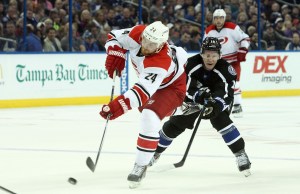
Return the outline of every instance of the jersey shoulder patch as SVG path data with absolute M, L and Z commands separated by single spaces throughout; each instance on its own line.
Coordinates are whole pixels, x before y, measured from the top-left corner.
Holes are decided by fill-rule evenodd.
M 135 26 L 131 31 L 130 30 L 129 37 L 131 37 L 135 42 L 140 43 L 140 38 L 142 33 L 146 27 L 145 25 L 139 25 Z
M 232 66 L 233 65 L 229 65 L 228 67 L 228 71 L 231 75 L 236 76 L 237 74 L 235 70 Z
M 237 74 L 235 70 L 232 65 L 229 64 L 226 60 L 222 59 L 218 60 L 218 61 L 215 67 L 215 68 L 221 72 L 223 74 L 231 77 L 231 76 L 235 77 Z

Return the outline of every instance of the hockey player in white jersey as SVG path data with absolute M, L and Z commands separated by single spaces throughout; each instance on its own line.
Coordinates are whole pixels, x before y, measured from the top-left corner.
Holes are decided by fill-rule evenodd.
M 107 55 L 105 66 L 111 79 L 115 70 L 119 77 L 125 66 L 125 53 L 130 50 L 130 55 L 133 66 L 138 76 L 138 82 L 129 90 L 115 99 L 107 105 L 103 106 L 100 114 L 103 118 L 112 120 L 122 115 L 133 108 L 139 108 L 141 115 L 141 124 L 139 128 L 139 134 L 137 142 L 137 153 L 133 171 L 128 175 L 129 187 L 134 188 L 138 187 L 146 174 L 147 167 L 156 149 L 159 139 L 160 122 L 165 117 L 171 115 L 175 108 L 181 105 L 185 97 L 186 89 L 186 75 L 184 72 L 184 66 L 187 61 L 187 54 L 182 47 L 172 47 L 167 43 L 169 35 L 169 29 L 159 21 L 157 21 L 147 26 L 143 25 L 138 25 L 128 29 L 114 30 L 109 33 L 106 45 Z
M 204 40 L 206 36 L 207 37 L 217 37 L 219 40 L 222 46 L 221 50 L 222 58 L 226 60 L 231 64 L 237 73 L 237 81 L 235 85 L 234 92 L 234 104 L 233 108 L 232 113 L 235 117 L 242 117 L 242 105 L 241 107 L 242 100 L 240 84 L 241 68 L 240 63 L 246 60 L 246 55 L 248 52 L 248 48 L 250 44 L 250 40 L 248 35 L 241 30 L 239 26 L 231 22 L 225 21 L 226 15 L 225 11 L 222 9 L 216 9 L 213 14 L 213 24 L 207 27 L 205 31 Z

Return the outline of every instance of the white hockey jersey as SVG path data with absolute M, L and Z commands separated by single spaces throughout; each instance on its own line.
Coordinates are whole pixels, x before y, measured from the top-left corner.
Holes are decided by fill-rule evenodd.
M 223 28 L 219 31 L 218 32 L 215 25 L 211 25 L 206 28 L 204 38 L 207 37 L 214 37 L 218 38 L 222 46 L 221 50 L 222 58 L 226 60 L 227 62 L 231 63 L 237 61 L 237 53 L 239 49 L 239 48 L 243 47 L 247 49 L 249 48 L 250 42 L 249 36 L 244 32 L 241 30 L 239 26 L 231 22 L 225 22 Z
M 129 90 L 124 94 L 125 97 L 130 99 L 130 103 L 131 107 L 139 107 L 143 105 L 147 102 L 150 97 L 159 89 L 167 87 L 173 83 L 178 77 L 184 73 L 184 66 L 187 61 L 187 52 L 181 47 L 170 46 L 167 42 L 163 47 L 160 52 L 154 54 L 149 56 L 143 56 L 141 53 L 141 37 L 142 33 L 146 26 L 144 25 L 138 25 L 134 27 L 126 29 L 116 30 L 111 31 L 108 36 L 108 39 L 105 46 L 106 50 L 111 46 L 117 45 L 122 48 L 126 50 L 131 51 L 129 53 L 133 67 L 135 70 L 139 79 L 137 83 Z

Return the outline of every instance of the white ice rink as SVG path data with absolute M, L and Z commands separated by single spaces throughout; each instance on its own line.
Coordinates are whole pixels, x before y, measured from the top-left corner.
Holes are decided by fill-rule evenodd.
M 126 178 L 134 166 L 136 140 L 139 129 L 139 113 L 135 110 L 129 112 L 120 118 L 109 122 L 103 147 L 95 173 L 91 172 L 84 162 L 88 156 L 95 160 L 106 121 L 98 116 L 99 106 L 75 106 L 14 109 L 0 109 L 0 185 L 19 194 L 126 194 L 130 193 L 145 194 L 241 194 L 295 194 L 300 192 L 300 97 L 282 97 L 278 98 L 268 98 L 244 99 L 244 118 L 233 119 L 246 142 L 246 150 L 252 163 L 252 175 L 246 178 L 238 171 L 235 162 L 235 158 L 223 141 L 221 137 L 210 125 L 208 121 L 202 120 L 184 167 L 162 173 L 148 171 L 146 177 L 138 189 L 129 190 Z M 190 129 L 177 138 L 156 164 L 156 166 L 175 163 L 181 159 L 191 134 Z M 67 182 L 68 177 L 75 177 L 78 181 L 77 185 L 72 185 Z M 0 189 L 0 193 L 8 193 Z

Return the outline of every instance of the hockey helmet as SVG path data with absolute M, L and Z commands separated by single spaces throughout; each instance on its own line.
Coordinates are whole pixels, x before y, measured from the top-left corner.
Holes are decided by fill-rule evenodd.
M 150 42 L 155 43 L 159 46 L 168 41 L 169 35 L 169 28 L 163 24 L 162 23 L 161 21 L 155 21 L 146 27 L 143 32 L 143 39 L 149 40 Z
M 213 18 L 218 17 L 224 17 L 225 20 L 226 18 L 226 12 L 222 9 L 216 9 L 213 14 Z
M 201 47 L 201 51 L 202 55 L 205 51 L 205 50 L 214 51 L 216 51 L 220 54 L 221 54 L 220 49 L 221 51 L 221 45 L 218 39 L 219 38 L 213 37 L 206 37 L 203 42 Z

